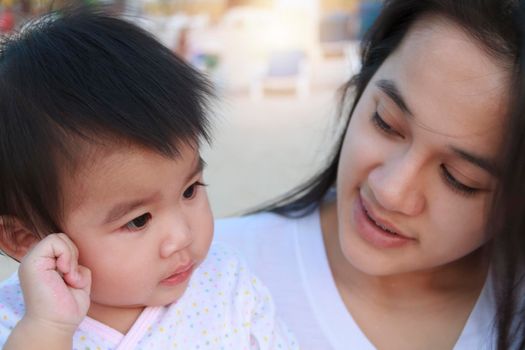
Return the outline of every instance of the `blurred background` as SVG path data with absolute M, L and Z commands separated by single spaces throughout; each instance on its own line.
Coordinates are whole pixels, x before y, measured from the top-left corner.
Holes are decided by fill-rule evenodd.
M 209 76 L 215 85 L 219 98 L 214 107 L 214 142 L 203 149 L 203 157 L 207 164 L 205 179 L 211 204 L 216 217 L 225 217 L 242 213 L 286 192 L 311 176 L 325 163 L 338 133 L 337 120 L 339 97 L 338 90 L 359 68 L 359 40 L 376 17 L 382 3 L 378 0 L 98 0 L 83 0 L 88 4 L 102 3 L 150 32 L 175 53 Z M 41 13 L 70 4 L 71 0 L 1 0 L 0 5 L 0 32 L 5 35 L 17 30 L 27 20 Z M 16 269 L 16 264 L 1 256 L 0 261 L 0 280 Z

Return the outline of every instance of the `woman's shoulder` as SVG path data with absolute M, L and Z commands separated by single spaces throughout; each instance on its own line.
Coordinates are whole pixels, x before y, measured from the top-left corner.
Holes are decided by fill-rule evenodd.
M 297 226 L 312 216 L 318 215 L 318 211 L 315 211 L 307 216 L 298 218 L 293 218 L 270 212 L 262 212 L 245 216 L 225 218 L 219 219 L 215 221 L 215 235 L 218 240 L 231 240 L 254 241 L 262 240 L 266 241 L 271 237 L 278 236 L 280 240 L 290 237 L 295 231 Z
M 252 214 L 248 215 L 228 217 L 216 219 L 216 224 L 222 227 L 233 227 L 252 226 L 250 227 L 259 226 L 263 226 L 272 225 L 276 223 L 283 223 L 295 220 L 282 215 L 271 212 L 261 212 Z
M 221 219 L 216 221 L 214 242 L 223 243 L 231 247 L 241 255 L 258 275 L 262 275 L 260 271 L 266 272 L 270 261 L 284 271 L 282 267 L 286 265 L 290 268 L 297 265 L 297 256 L 293 252 L 302 251 L 304 244 L 300 245 L 298 235 L 302 238 L 320 236 L 320 228 L 318 224 L 318 210 L 306 216 L 298 218 L 292 218 L 272 213 L 265 212 L 236 218 Z

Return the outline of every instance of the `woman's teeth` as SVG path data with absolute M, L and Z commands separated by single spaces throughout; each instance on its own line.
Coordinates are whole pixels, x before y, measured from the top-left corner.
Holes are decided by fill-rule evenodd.
M 374 221 L 375 224 L 379 227 L 383 229 L 383 230 L 388 232 L 389 233 L 394 234 L 398 234 L 394 232 L 382 225 Z
M 397 233 L 393 231 L 381 224 L 375 221 L 369 214 L 365 208 L 365 212 L 368 218 L 377 226 L 383 230 L 391 234 L 396 235 L 397 235 Z

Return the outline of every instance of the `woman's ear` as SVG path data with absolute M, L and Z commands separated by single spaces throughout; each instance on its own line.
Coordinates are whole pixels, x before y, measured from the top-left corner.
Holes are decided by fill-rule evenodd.
M 40 240 L 36 234 L 28 229 L 26 227 L 19 219 L 11 216 L 0 216 L 0 250 L 16 260 L 19 261 L 25 256 L 32 246 Z

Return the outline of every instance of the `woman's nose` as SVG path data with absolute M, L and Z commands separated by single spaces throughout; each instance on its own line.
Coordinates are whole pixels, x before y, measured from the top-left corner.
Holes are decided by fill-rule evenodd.
M 422 167 L 415 157 L 406 153 L 403 157 L 392 159 L 378 166 L 371 171 L 368 177 L 368 181 L 370 189 L 376 200 L 378 205 L 382 206 L 385 210 L 401 213 L 405 215 L 412 216 L 418 215 L 423 210 L 425 205 L 424 184 L 424 177 L 422 173 Z

